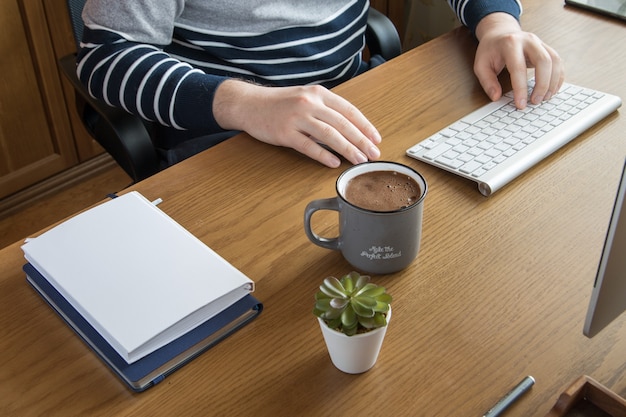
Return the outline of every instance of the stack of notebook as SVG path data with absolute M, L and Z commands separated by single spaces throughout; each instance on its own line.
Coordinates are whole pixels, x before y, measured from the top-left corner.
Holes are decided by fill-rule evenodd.
M 262 304 L 251 295 L 255 285 L 252 281 L 139 193 L 132 192 L 113 199 L 73 217 L 35 238 L 28 240 L 22 247 L 28 263 L 24 266 L 28 281 L 50 305 L 103 360 L 116 374 L 134 390 L 143 391 L 255 318 L 262 311 Z

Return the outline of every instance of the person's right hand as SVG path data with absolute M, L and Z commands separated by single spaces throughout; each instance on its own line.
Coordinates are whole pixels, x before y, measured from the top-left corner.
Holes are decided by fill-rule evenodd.
M 538 104 L 549 99 L 558 92 L 564 82 L 565 74 L 564 64 L 558 53 L 534 34 L 522 30 L 518 21 L 512 16 L 505 13 L 493 13 L 484 17 L 477 26 L 476 33 L 479 43 L 475 58 L 474 71 L 483 88 L 492 100 L 498 100 L 502 94 L 502 88 L 497 78 L 499 73 L 506 67 L 510 75 L 516 107 L 522 109 L 526 107 L 527 103 Z M 527 68 L 534 68 L 535 78 L 535 84 L 531 96 L 528 98 L 527 81 Z
M 324 144 L 354 164 L 379 159 L 380 151 L 377 146 L 381 141 L 381 137 L 377 130 L 358 109 L 346 100 L 322 86 L 266 87 L 237 80 L 226 80 L 216 90 L 213 108 L 215 119 L 222 128 L 230 130 L 243 130 L 258 140 L 275 145 L 289 147 L 329 167 L 338 167 L 341 162 L 338 157 L 320 144 Z

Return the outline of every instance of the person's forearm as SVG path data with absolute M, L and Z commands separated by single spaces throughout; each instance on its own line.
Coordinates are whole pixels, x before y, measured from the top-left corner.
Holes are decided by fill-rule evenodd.
M 78 60 L 77 74 L 92 96 L 103 101 L 112 106 L 120 107 L 147 120 L 156 122 L 166 126 L 209 133 L 221 130 L 213 118 L 212 109 L 215 90 L 225 78 L 209 75 L 175 59 L 153 46 L 128 42 L 112 33 L 97 38 L 102 42 L 91 42 L 79 53 Z

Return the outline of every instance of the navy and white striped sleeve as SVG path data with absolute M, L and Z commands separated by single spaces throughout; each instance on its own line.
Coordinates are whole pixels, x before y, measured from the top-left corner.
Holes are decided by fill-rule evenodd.
M 212 109 L 214 92 L 225 77 L 207 75 L 187 64 L 173 58 L 158 47 L 150 44 L 130 42 L 121 36 L 107 30 L 92 30 L 85 27 L 83 46 L 78 56 L 77 75 L 92 96 L 112 106 L 120 107 L 147 120 L 155 121 L 163 125 L 181 129 L 203 132 L 214 132 L 222 130 L 213 117 Z
M 226 31 L 220 26 L 221 22 L 213 22 L 216 27 L 207 26 L 201 14 L 218 11 L 216 4 L 208 6 L 201 1 L 170 0 L 165 2 L 125 2 L 117 0 L 89 0 L 83 13 L 85 28 L 78 58 L 77 74 L 92 96 L 107 103 L 161 124 L 202 134 L 221 131 L 212 113 L 214 95 L 220 83 L 230 76 L 276 86 L 319 84 L 332 87 L 359 73 L 369 4 L 366 0 L 341 0 L 337 10 L 324 10 L 316 16 L 301 13 L 297 6 L 281 8 L 284 2 L 256 1 L 257 13 L 263 15 L 272 10 L 267 26 L 253 31 L 235 10 L 228 9 L 217 15 L 227 20 L 230 13 L 233 23 Z M 309 12 L 319 6 L 313 0 L 307 3 Z M 299 24 L 286 24 L 292 19 Z M 184 13 L 187 5 L 190 13 Z
M 462 24 L 466 26 L 474 33 L 478 24 L 482 18 L 489 14 L 496 12 L 502 12 L 510 14 L 519 21 L 520 16 L 522 12 L 522 5 L 520 0 L 447 0 L 450 6 L 456 14 Z

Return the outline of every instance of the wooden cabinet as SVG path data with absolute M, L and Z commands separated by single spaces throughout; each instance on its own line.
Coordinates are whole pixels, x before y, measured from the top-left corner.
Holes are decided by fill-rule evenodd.
M 65 0 L 4 0 L 0 6 L 0 86 L 0 201 L 6 197 L 75 166 L 103 152 L 99 145 L 89 137 L 75 114 L 72 89 L 58 69 L 57 62 L 59 57 L 74 51 L 75 47 Z

